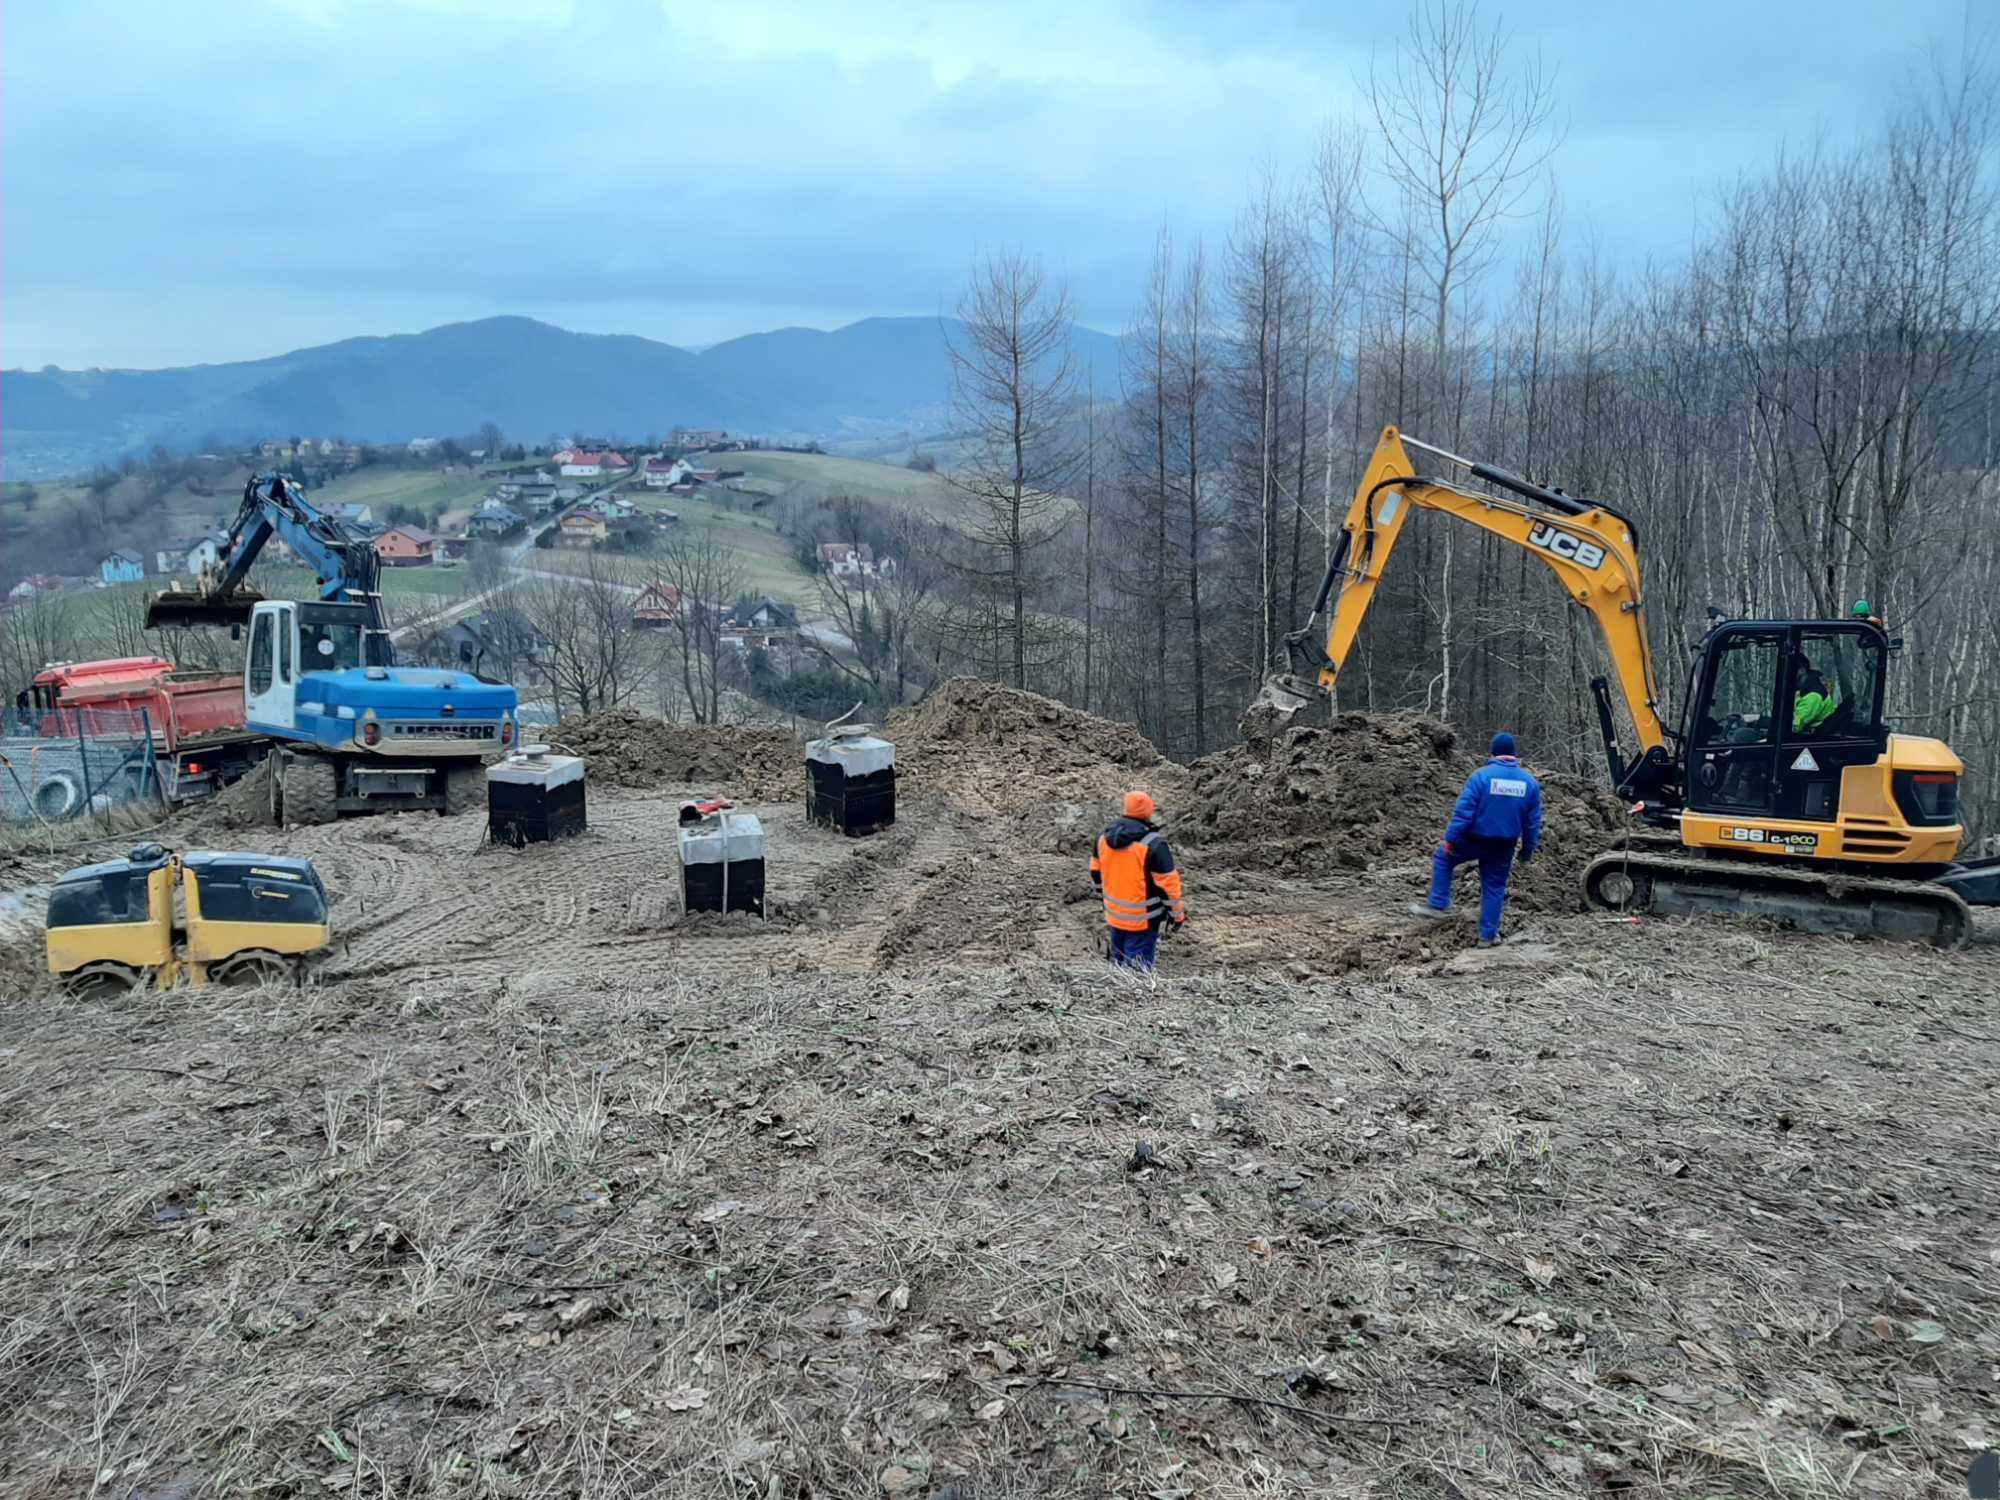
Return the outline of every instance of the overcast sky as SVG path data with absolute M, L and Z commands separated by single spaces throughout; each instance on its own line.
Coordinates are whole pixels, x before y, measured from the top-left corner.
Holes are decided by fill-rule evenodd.
M 1071 278 L 1083 322 L 1118 329 L 1158 225 L 1222 239 L 1261 163 L 1296 170 L 1327 116 L 1363 118 L 1359 81 L 1405 20 L 1400 5 L 1188 0 L 1152 4 L 806 0 L 8 0 L 0 8 L 0 364 L 150 366 L 249 358 L 361 333 L 405 332 L 488 314 L 522 313 L 575 329 L 701 344 L 790 323 L 829 328 L 872 314 L 933 314 L 949 307 L 975 250 L 1004 242 L 1035 250 Z M 1517 53 L 1556 65 L 1566 136 L 1554 163 L 1572 239 L 1590 225 L 1606 253 L 1629 265 L 1682 252 L 1721 182 L 1813 132 L 1873 125 L 1899 81 L 1962 33 L 1962 0 L 1695 0 L 1620 6 L 1597 0 L 1486 0 L 1486 16 L 1507 19 Z

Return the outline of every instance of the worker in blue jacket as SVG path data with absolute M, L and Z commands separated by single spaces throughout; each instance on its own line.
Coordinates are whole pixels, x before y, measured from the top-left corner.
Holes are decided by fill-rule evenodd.
M 1501 731 L 1491 741 L 1489 762 L 1469 775 L 1435 858 L 1428 903 L 1411 903 L 1411 912 L 1428 920 L 1443 920 L 1450 910 L 1452 875 L 1460 865 L 1476 861 L 1480 869 L 1481 897 L 1479 936 L 1483 946 L 1497 943 L 1509 876 L 1517 845 L 1523 864 L 1533 857 L 1539 845 L 1542 831 L 1541 791 L 1537 780 L 1520 764 L 1513 735 Z

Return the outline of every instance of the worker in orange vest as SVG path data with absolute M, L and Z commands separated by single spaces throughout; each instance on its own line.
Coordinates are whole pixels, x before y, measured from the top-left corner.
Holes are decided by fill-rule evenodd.
M 1133 790 L 1123 798 L 1123 816 L 1112 823 L 1098 840 L 1090 865 L 1093 882 L 1101 893 L 1106 924 L 1110 930 L 1110 957 L 1114 965 L 1148 971 L 1154 968 L 1162 923 L 1170 919 L 1176 929 L 1184 928 L 1188 919 L 1181 879 L 1168 844 L 1155 823 L 1156 807 L 1150 794 Z

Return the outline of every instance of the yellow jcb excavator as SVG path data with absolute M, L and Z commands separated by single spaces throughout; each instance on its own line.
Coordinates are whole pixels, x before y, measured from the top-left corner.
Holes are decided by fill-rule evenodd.
M 1872 616 L 1812 620 L 1720 619 L 1697 646 L 1678 723 L 1670 726 L 1657 685 L 1633 522 L 1606 503 L 1582 500 L 1418 441 L 1385 428 L 1359 485 L 1307 624 L 1285 640 L 1295 673 L 1268 679 L 1252 710 L 1287 717 L 1336 687 L 1404 524 L 1417 509 L 1441 512 L 1526 549 L 1545 563 L 1600 629 L 1639 745 L 1629 758 L 1620 747 L 1607 679 L 1591 682 L 1613 785 L 1639 819 L 1623 846 L 1600 854 L 1585 871 L 1584 896 L 1594 907 L 1672 913 L 1721 912 L 1770 917 L 1810 931 L 1883 934 L 1957 947 L 1971 931 L 1970 906 L 2000 904 L 2000 859 L 1956 862 L 1962 836 L 1956 795 L 1964 764 L 1942 741 L 1890 731 L 1883 716 L 1887 663 L 1899 646 Z M 1411 448 L 1492 487 L 1486 492 L 1416 472 Z M 1326 626 L 1315 662 L 1309 648 L 1322 615 Z

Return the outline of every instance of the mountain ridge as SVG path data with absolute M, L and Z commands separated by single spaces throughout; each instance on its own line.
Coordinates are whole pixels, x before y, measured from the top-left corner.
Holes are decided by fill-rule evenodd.
M 0 370 L 0 459 L 10 480 L 79 471 L 157 443 L 179 451 L 301 433 L 375 443 L 467 433 L 492 420 L 514 440 L 532 443 L 582 430 L 634 438 L 684 425 L 820 440 L 940 421 L 950 397 L 950 365 L 945 339 L 963 324 L 935 317 L 869 318 L 832 330 L 791 327 L 746 334 L 696 351 L 630 334 L 579 333 L 517 314 L 449 323 L 415 333 L 361 335 L 252 360 L 148 370 Z M 1112 378 L 1098 380 L 1101 391 L 1115 385 L 1117 338 L 1078 326 L 1072 336 Z

